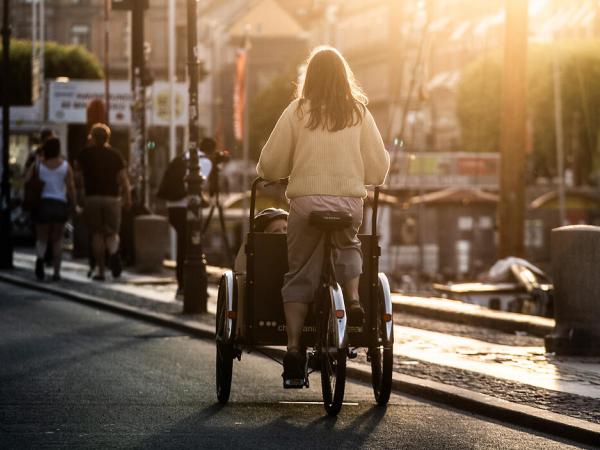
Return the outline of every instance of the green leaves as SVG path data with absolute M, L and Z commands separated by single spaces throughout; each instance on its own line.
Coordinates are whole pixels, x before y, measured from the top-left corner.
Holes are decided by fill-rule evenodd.
M 45 48 L 45 78 L 50 79 L 60 77 L 67 77 L 77 79 L 97 79 L 102 78 L 103 74 L 100 64 L 96 57 L 81 46 L 67 45 L 62 45 L 52 42 L 47 42 Z M 11 105 L 26 105 L 31 104 L 31 59 L 32 55 L 31 42 L 24 40 L 11 40 L 10 55 L 10 71 L 8 79 Z
M 556 175 L 553 75 L 552 68 L 553 59 L 557 54 L 560 64 L 565 145 L 566 167 L 574 170 L 576 184 L 586 184 L 592 175 L 600 169 L 600 145 L 598 133 L 600 124 L 600 40 L 578 40 L 561 43 L 557 48 L 552 44 L 531 44 L 528 50 L 528 113 L 532 152 L 528 159 L 530 177 L 550 177 Z M 461 128 L 463 149 L 470 151 L 499 151 L 501 82 L 503 61 L 501 51 L 494 51 L 484 55 L 464 69 L 458 89 L 457 113 Z
M 250 140 L 250 154 L 251 158 L 257 161 L 261 151 L 275 125 L 281 114 L 289 104 L 293 98 L 293 94 L 294 86 L 292 82 L 292 76 L 281 75 L 273 79 L 268 86 L 250 101 L 250 132 L 249 136 Z

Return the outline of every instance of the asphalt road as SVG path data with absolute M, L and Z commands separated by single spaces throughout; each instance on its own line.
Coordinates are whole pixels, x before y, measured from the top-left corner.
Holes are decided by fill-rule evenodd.
M 311 390 L 285 391 L 281 388 L 280 367 L 263 356 L 244 354 L 241 363 L 235 362 L 231 402 L 225 408 L 217 404 L 214 392 L 214 346 L 212 342 L 190 338 L 180 333 L 0 282 L 0 448 L 223 448 L 300 449 L 325 448 L 504 448 L 536 449 L 569 448 L 570 444 L 564 441 L 402 395 L 393 395 L 387 409 L 375 407 L 370 386 L 351 382 L 347 387 L 346 404 L 337 419 L 326 416 L 321 404 L 318 373 L 313 375 Z

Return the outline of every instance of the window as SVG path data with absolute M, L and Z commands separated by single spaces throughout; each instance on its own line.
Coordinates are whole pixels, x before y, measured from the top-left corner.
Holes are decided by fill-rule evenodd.
M 524 246 L 532 248 L 542 248 L 544 245 L 544 224 L 543 220 L 539 219 L 531 219 L 525 221 L 524 240 Z
M 71 26 L 70 35 L 70 42 L 75 45 L 80 45 L 89 48 L 91 43 L 90 40 L 90 26 L 85 24 L 76 24 Z
M 470 263 L 470 258 L 471 242 L 464 240 L 456 241 L 456 252 L 457 272 L 460 274 L 465 274 L 469 271 Z
M 479 218 L 479 228 L 487 230 L 488 229 L 492 229 L 493 227 L 493 221 L 491 216 L 482 216 L 480 217 Z
M 460 216 L 458 219 L 458 229 L 462 231 L 468 231 L 473 229 L 473 217 L 469 216 Z

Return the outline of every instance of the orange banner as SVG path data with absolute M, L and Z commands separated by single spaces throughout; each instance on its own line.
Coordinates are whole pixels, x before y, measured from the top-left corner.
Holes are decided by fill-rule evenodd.
M 247 52 L 244 50 L 239 50 L 236 57 L 236 74 L 234 90 L 233 104 L 233 113 L 234 135 L 238 141 L 242 141 L 244 133 L 244 112 L 246 105 L 245 106 L 246 76 L 246 72 Z

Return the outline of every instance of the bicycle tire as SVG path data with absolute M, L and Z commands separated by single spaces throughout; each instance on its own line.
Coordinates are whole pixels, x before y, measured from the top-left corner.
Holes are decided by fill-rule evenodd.
M 385 331 L 386 324 L 383 317 L 384 307 L 384 296 L 382 283 L 379 281 L 379 286 L 376 306 L 377 310 L 377 316 L 376 331 L 379 345 L 370 347 L 368 351 L 371 363 L 371 379 L 375 399 L 379 406 L 383 406 L 387 404 L 391 395 L 392 385 L 393 359 L 393 326 L 392 324 L 391 339 L 387 339 Z
M 322 392 L 324 407 L 328 415 L 335 416 L 339 413 L 343 404 L 345 390 L 346 372 L 346 349 L 337 348 L 337 343 L 334 335 L 336 327 L 335 323 L 336 319 L 335 314 L 332 308 L 332 301 L 328 298 L 323 320 L 321 324 L 320 343 L 321 380 Z
M 225 277 L 223 277 L 219 285 L 215 330 L 216 346 L 216 391 L 218 401 L 222 404 L 226 404 L 230 397 L 232 377 L 234 352 L 232 343 L 225 340 L 224 335 L 226 315 L 226 310 Z

